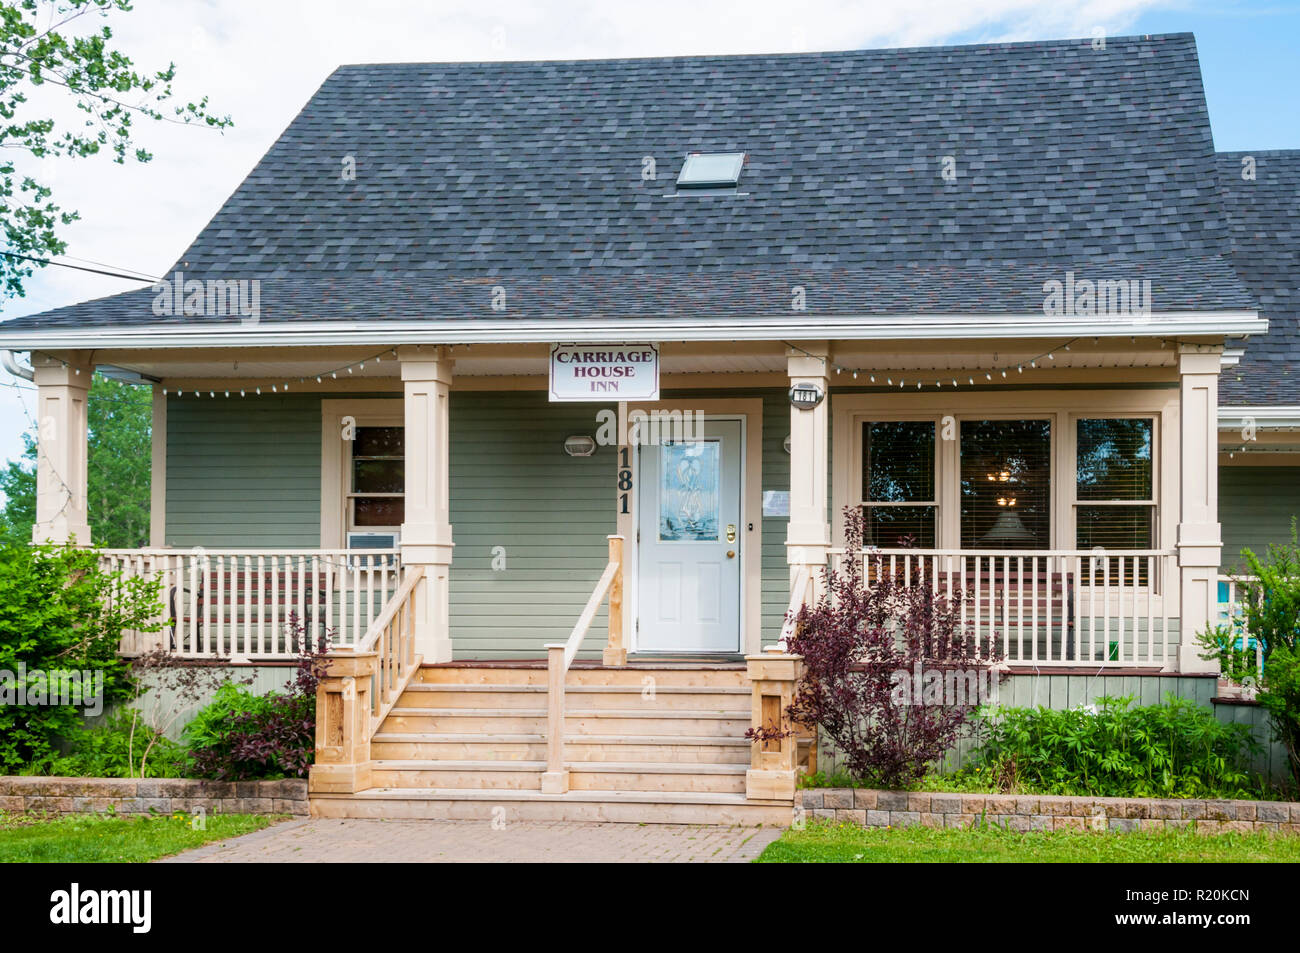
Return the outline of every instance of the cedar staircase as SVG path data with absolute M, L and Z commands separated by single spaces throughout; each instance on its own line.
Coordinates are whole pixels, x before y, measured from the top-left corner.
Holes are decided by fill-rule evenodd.
M 409 567 L 400 588 L 354 648 L 332 652 L 317 694 L 316 757 L 308 782 L 313 817 L 606 821 L 787 826 L 793 819 L 797 747 L 794 730 L 756 743 L 744 736 L 753 724 L 789 726 L 787 712 L 799 661 L 781 653 L 748 658 L 745 663 L 628 662 L 622 639 L 622 537 L 610 536 L 610 560 L 566 643 L 547 646 L 546 661 L 424 663 L 415 650 L 415 609 L 424 579 L 421 567 Z M 609 637 L 600 663 L 575 658 L 605 597 L 609 597 Z M 802 574 L 794 587 L 802 600 L 807 578 Z
M 312 795 L 312 814 L 327 817 L 492 819 L 549 820 L 788 825 L 792 815 L 791 802 L 746 799 L 746 771 L 750 767 L 752 743 L 744 736 L 751 723 L 752 690 L 744 664 L 633 664 L 623 667 L 574 664 L 565 683 L 564 758 L 570 790 L 556 795 L 541 792 L 547 767 L 547 663 L 421 665 L 370 740 L 370 786 L 352 793 Z

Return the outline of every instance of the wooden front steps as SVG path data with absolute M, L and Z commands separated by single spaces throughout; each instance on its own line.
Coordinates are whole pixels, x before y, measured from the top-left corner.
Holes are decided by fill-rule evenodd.
M 577 664 L 567 673 L 564 758 L 570 789 L 564 794 L 542 794 L 542 776 L 547 767 L 547 672 L 544 663 L 470 664 L 422 665 L 370 741 L 370 786 L 351 794 L 313 793 L 312 815 L 326 817 L 495 818 L 515 819 L 788 825 L 793 817 L 791 802 L 746 799 L 746 772 L 751 763 L 752 743 L 743 736 L 751 723 L 752 689 L 743 665 L 707 663 L 700 666 L 639 664 L 613 668 Z

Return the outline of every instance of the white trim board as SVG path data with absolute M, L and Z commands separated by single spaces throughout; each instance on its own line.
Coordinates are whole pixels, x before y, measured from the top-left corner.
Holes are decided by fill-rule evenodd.
M 0 347 L 18 349 L 134 347 L 139 348 L 237 346 L 329 345 L 376 346 L 429 343 L 528 343 L 532 342 L 609 343 L 632 340 L 677 341 L 804 339 L 814 329 L 818 339 L 843 340 L 957 339 L 1162 336 L 1175 334 L 1229 336 L 1267 333 L 1268 322 L 1253 311 L 1177 312 L 1141 316 L 1051 318 L 1041 314 L 898 314 L 874 316 L 824 316 L 802 311 L 783 318 L 755 316 L 728 319 L 692 318 L 669 320 L 641 317 L 588 319 L 459 319 L 412 322 L 368 321 L 286 323 L 282 325 L 145 326 L 5 331 L 0 324 Z

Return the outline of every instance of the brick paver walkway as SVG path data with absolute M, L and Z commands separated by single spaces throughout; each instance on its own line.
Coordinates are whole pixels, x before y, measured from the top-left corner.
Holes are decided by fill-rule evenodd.
M 490 821 L 438 820 L 303 819 L 275 825 L 265 830 L 219 842 L 172 857 L 162 862 L 538 862 L 749 862 L 782 833 L 778 829 L 654 824 L 550 822 L 512 822 L 495 829 Z

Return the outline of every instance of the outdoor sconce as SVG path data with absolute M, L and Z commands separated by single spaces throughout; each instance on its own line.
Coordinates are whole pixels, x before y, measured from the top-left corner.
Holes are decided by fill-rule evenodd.
M 574 435 L 566 438 L 564 442 L 564 452 L 571 457 L 589 457 L 593 455 L 596 449 L 596 442 L 593 437 L 585 435 Z

